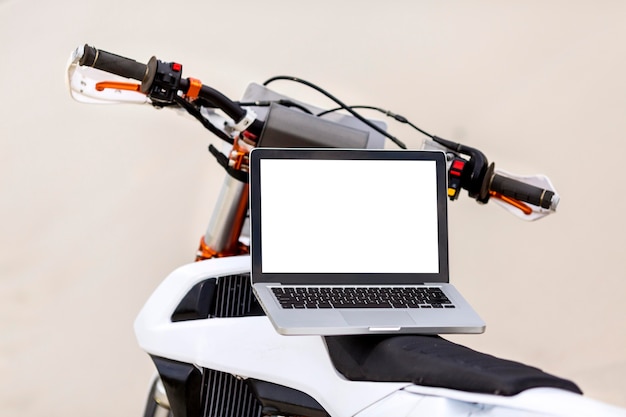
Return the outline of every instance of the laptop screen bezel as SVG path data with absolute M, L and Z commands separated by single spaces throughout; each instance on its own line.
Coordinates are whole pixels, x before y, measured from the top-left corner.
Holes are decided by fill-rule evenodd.
M 359 149 L 314 148 L 254 148 L 250 153 L 249 162 L 250 243 L 252 283 L 278 283 L 290 285 L 323 284 L 390 284 L 449 283 L 447 207 L 447 170 L 445 153 L 441 151 L 410 150 Z M 262 271 L 261 222 L 261 176 L 260 161 L 264 159 L 341 159 L 424 160 L 436 162 L 438 238 L 439 266 L 437 273 L 320 273 L 279 273 Z M 402 178 L 406 183 L 410 188 L 410 178 Z M 286 175 L 297 175 L 297 173 L 286 173 Z

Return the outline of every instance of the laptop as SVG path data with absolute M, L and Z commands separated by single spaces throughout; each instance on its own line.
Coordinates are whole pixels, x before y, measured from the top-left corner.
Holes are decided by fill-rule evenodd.
M 445 153 L 437 151 L 350 149 L 254 148 L 250 154 L 250 172 L 251 280 L 254 293 L 278 333 L 285 335 L 334 335 L 384 333 L 438 334 L 443 333 L 483 333 L 486 324 L 449 281 L 447 214 L 447 174 Z

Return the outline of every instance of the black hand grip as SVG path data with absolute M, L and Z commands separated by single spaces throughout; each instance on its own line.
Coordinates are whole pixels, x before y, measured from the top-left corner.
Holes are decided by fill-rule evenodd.
M 489 187 L 490 190 L 500 194 L 520 201 L 529 203 L 547 209 L 555 209 L 558 203 L 558 199 L 553 191 L 547 190 L 498 174 L 494 174 Z
M 83 55 L 78 63 L 82 66 L 88 66 L 121 76 L 127 78 L 143 81 L 147 73 L 147 65 L 138 62 L 128 58 L 117 55 L 85 45 Z

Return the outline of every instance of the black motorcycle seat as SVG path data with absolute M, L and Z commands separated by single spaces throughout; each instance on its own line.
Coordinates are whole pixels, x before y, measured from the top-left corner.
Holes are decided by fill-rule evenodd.
M 451 342 L 439 336 L 415 335 L 352 335 L 350 336 L 326 336 L 325 340 L 332 363 L 341 374 L 349 380 L 387 382 L 410 382 L 421 386 L 441 387 L 470 392 L 511 396 L 530 388 L 545 387 L 557 388 L 581 394 L 580 388 L 573 382 L 548 374 L 537 368 L 520 363 L 491 356 Z

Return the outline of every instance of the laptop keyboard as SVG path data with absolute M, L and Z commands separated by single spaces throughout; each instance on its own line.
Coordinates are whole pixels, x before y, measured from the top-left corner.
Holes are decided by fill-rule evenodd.
M 456 308 L 439 287 L 273 287 L 272 290 L 282 308 L 293 309 L 361 308 Z

